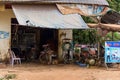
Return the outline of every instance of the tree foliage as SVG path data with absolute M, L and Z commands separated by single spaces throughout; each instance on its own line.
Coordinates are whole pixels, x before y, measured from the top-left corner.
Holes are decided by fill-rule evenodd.
M 96 30 L 95 29 L 91 29 L 81 30 L 77 29 L 79 30 L 74 30 L 73 33 L 75 36 L 73 37 L 74 41 L 74 43 L 87 44 L 95 44 L 99 39 L 99 37 Z
M 109 4 L 109 6 L 112 10 L 113 9 L 118 12 L 120 11 L 120 0 L 107 0 Z
M 109 40 L 115 41 L 119 41 L 120 39 L 120 33 L 118 32 L 110 32 L 104 37 L 109 38 Z M 113 33 L 113 38 L 112 36 Z
M 82 16 L 83 20 L 87 23 L 95 23 L 95 21 L 91 19 L 91 17 L 90 16 L 86 17 L 88 16 Z
M 100 38 L 99 33 L 98 35 L 96 30 L 81 30 L 77 29 L 79 30 L 73 30 L 73 33 L 74 37 L 73 35 L 74 43 L 88 44 L 93 44 L 100 40 Z M 118 12 L 120 12 L 120 0 L 107 0 L 109 4 L 109 7 L 114 10 Z M 82 16 L 83 20 L 87 23 L 95 23 L 90 17 Z M 119 36 L 120 36 L 120 33 L 119 35 L 118 37 L 118 33 L 114 33 L 114 37 L 115 35 L 114 40 L 120 40 Z M 112 39 L 111 33 L 110 32 L 106 37 L 110 37 L 111 41 Z

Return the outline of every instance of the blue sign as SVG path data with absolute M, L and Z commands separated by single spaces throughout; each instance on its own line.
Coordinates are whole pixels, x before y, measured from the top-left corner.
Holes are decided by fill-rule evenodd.
M 0 39 L 4 39 L 9 37 L 9 32 L 1 31 L 0 32 Z
M 120 61 L 120 42 L 114 41 L 106 41 L 105 44 L 105 63 L 119 63 Z

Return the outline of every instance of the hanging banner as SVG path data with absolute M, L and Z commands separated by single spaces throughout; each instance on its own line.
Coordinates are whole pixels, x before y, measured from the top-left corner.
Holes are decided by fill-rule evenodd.
M 91 5 L 77 4 L 56 4 L 57 7 L 62 14 L 77 14 L 77 13 L 81 15 L 88 16 L 93 16 L 102 15 L 106 13 L 109 9 L 108 7 L 101 5 Z
M 105 63 L 119 63 L 120 61 L 120 42 L 114 41 L 106 41 L 105 44 Z

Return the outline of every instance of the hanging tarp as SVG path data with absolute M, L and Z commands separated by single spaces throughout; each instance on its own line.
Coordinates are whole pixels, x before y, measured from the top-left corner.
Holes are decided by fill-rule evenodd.
M 62 14 L 72 14 L 79 13 L 80 15 L 89 16 L 93 16 L 102 15 L 106 13 L 109 9 L 107 6 L 99 5 L 91 5 L 77 4 L 56 4 L 58 8 Z
M 39 27 L 49 28 L 64 29 L 84 29 L 88 28 L 87 24 L 84 21 L 81 16 L 77 14 L 73 14 L 65 15 L 61 14 L 57 8 L 56 5 L 13 5 L 12 7 L 16 17 L 20 25 L 25 25 Z

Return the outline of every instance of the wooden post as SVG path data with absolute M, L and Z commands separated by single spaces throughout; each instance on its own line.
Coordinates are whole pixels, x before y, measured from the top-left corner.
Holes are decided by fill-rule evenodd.
M 114 32 L 112 30 L 112 42 L 114 39 Z
M 100 57 L 100 42 L 98 40 L 98 60 Z M 97 19 L 98 19 L 99 29 L 101 26 L 101 20 L 102 16 L 98 16 Z M 98 28 L 97 30 L 99 30 Z
M 100 56 L 100 42 L 98 41 L 97 46 L 98 56 L 98 60 Z M 97 28 L 98 33 L 99 32 L 99 28 Z

